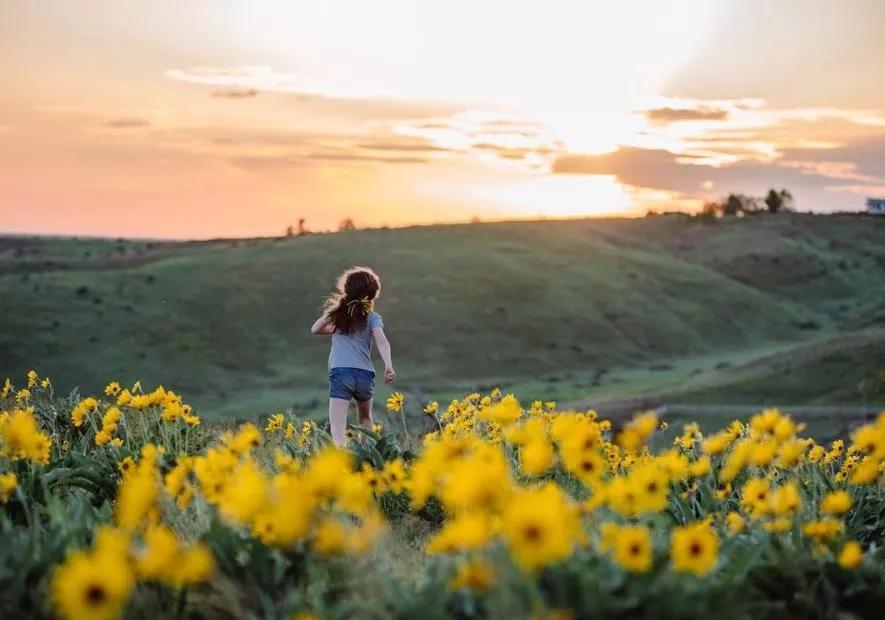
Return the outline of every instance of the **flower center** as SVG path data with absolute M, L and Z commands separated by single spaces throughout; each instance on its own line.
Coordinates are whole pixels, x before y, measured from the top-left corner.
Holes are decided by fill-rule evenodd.
M 89 586 L 85 593 L 85 598 L 88 604 L 97 606 L 103 603 L 107 597 L 106 593 L 103 587 L 96 584 L 94 584 Z
M 540 528 L 536 525 L 528 525 L 524 530 L 524 535 L 527 540 L 534 541 L 538 541 L 541 537 L 542 533 Z

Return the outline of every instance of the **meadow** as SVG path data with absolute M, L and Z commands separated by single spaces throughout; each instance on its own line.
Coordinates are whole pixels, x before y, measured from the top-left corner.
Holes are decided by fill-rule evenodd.
M 715 220 L 674 216 L 627 220 L 509 223 L 371 230 L 270 239 L 176 242 L 10 237 L 0 239 L 0 378 L 0 455 L 0 617 L 7 618 L 533 618 L 871 618 L 885 601 L 885 412 L 885 277 L 885 227 L 874 218 L 785 215 Z M 386 281 L 378 308 L 385 317 L 399 371 L 396 388 L 379 387 L 375 427 L 349 427 L 347 450 L 333 449 L 323 421 L 326 341 L 307 332 L 337 271 L 358 262 L 376 266 Z
M 776 408 L 709 430 L 693 422 L 677 428 L 653 412 L 641 412 L 617 426 L 591 410 L 568 410 L 548 401 L 523 402 L 497 389 L 468 395 L 444 405 L 392 393 L 385 404 L 395 424 L 350 429 L 347 450 L 335 449 L 320 425 L 285 413 L 272 414 L 259 425 L 207 423 L 174 391 L 112 381 L 94 396 L 57 395 L 50 379 L 32 371 L 17 384 L 7 379 L 0 393 L 0 615 L 4 618 L 110 619 L 115 618 L 544 618 L 845 618 L 877 617 L 885 598 L 885 413 L 827 445 L 804 436 L 804 425 Z M 434 430 L 422 434 L 409 425 L 405 410 L 419 411 Z
M 0 376 L 22 376 L 37 362 L 62 391 L 100 392 L 109 376 L 131 384 L 141 376 L 187 395 L 206 417 L 247 420 L 280 409 L 313 416 L 324 409 L 326 344 L 307 331 L 339 270 L 354 264 L 371 264 L 385 279 L 379 306 L 393 343 L 402 391 L 442 401 L 495 387 L 616 414 L 641 397 L 648 406 L 669 403 L 745 405 L 743 417 L 764 406 L 848 406 L 870 410 L 885 404 L 881 372 L 885 365 L 885 221 L 859 216 L 784 215 L 710 220 L 677 216 L 625 219 L 498 223 L 368 230 L 263 239 L 187 242 L 11 237 L 0 238 Z M 834 434 L 847 430 L 835 423 L 824 431 Z

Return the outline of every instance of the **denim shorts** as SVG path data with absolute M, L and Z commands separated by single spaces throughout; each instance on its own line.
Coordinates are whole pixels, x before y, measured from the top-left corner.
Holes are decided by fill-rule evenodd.
M 366 401 L 372 398 L 374 394 L 374 383 L 375 373 L 364 369 L 352 368 L 334 368 L 329 371 L 330 397 L 347 400 Z

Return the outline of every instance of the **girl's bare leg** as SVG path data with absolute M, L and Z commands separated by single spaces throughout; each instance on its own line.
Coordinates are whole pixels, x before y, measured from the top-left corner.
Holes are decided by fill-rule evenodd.
M 373 413 L 373 399 L 371 398 L 365 401 L 357 401 L 358 423 L 364 428 L 371 430 L 374 424 Z
M 346 431 L 347 417 L 350 401 L 337 398 L 330 398 L 329 403 L 329 414 L 331 434 L 334 445 L 339 448 L 344 448 L 346 444 Z

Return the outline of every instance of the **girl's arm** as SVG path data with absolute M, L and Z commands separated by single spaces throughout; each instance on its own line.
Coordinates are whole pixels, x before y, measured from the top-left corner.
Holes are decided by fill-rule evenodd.
M 334 330 L 334 326 L 329 321 L 328 314 L 324 314 L 311 326 L 311 333 L 315 335 L 331 335 Z
M 377 327 L 372 330 L 378 351 L 385 365 L 385 372 L 384 374 L 386 383 L 391 383 L 395 378 L 396 374 L 393 367 L 390 344 L 386 336 L 382 327 Z

